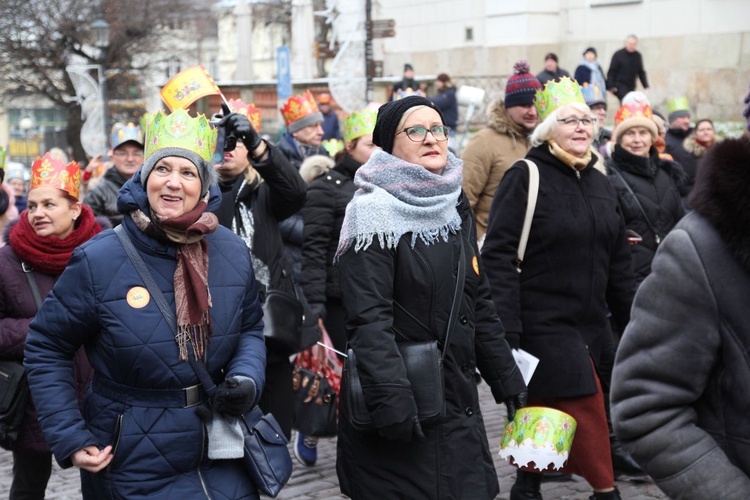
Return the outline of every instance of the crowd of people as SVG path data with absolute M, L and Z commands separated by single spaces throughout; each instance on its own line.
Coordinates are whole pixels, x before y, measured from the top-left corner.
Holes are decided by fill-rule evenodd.
M 750 95 L 747 100 L 748 131 L 742 139 L 718 139 L 711 119 L 692 120 L 689 102 L 679 95 L 669 100 L 665 120 L 635 85 L 649 86 L 634 34 L 604 72 L 594 47 L 587 47 L 572 79 L 553 52 L 545 56 L 543 72 L 534 76 L 527 61 L 517 61 L 502 96 L 487 107 L 487 123 L 456 156 L 457 89 L 447 73 L 437 75 L 434 96 L 426 96 L 409 63 L 386 104 L 372 104 L 339 120 L 331 94 L 292 95 L 280 109 L 286 131 L 276 143 L 261 137 L 261 112 L 252 104 L 230 99 L 211 120 L 180 110 L 154 113 L 140 125 L 117 123 L 112 128 L 110 158 L 95 157 L 84 167 L 53 151 L 34 161 L 29 176 L 5 170 L 0 198 L 0 350 L 2 359 L 23 360 L 31 393 L 19 438 L 0 442 L 14 453 L 11 498 L 44 498 L 53 456 L 62 467 L 79 467 L 84 498 L 186 497 L 259 498 L 258 489 L 237 461 L 245 452 L 238 418 L 256 406 L 275 417 L 303 467 L 316 465 L 318 436 L 296 432 L 293 350 L 278 340 L 296 309 L 271 307 L 269 297 L 280 292 L 304 304 L 305 325 L 326 332 L 342 361 L 347 357 L 338 410 L 337 472 L 342 493 L 352 498 L 495 498 L 500 491 L 478 401 L 479 376 L 512 421 L 516 410 L 530 404 L 565 411 L 579 423 L 568 461 L 555 479 L 576 473 L 591 485 L 591 500 L 620 499 L 617 478 L 653 479 L 671 498 L 742 498 L 750 489 L 749 427 L 742 422 L 748 399 L 741 388 L 750 376 L 744 353 L 750 344 L 742 301 L 750 292 L 749 222 Z M 431 344 L 440 355 L 439 415 L 424 416 L 420 410 L 425 374 L 410 363 L 407 348 Z M 519 466 L 510 500 L 541 500 L 541 484 L 551 469 Z M 527 386 L 514 359 L 513 348 L 538 357 L 538 366 Z M 202 362 L 219 390 L 209 396 L 193 367 Z M 611 131 L 606 128 L 608 90 L 620 100 Z M 356 399 L 363 398 L 370 425 L 363 426 L 355 413 Z M 529 232 L 523 220 L 533 198 Z M 362 388 L 351 382 L 355 368 Z

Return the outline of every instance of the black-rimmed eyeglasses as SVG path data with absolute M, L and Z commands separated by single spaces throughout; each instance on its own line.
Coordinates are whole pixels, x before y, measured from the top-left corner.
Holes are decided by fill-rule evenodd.
M 577 126 L 579 122 L 583 127 L 588 127 L 592 126 L 594 122 L 591 118 L 585 117 L 581 118 L 575 117 L 567 117 L 569 118 L 559 119 L 556 121 L 560 122 L 566 126 L 571 126 L 569 127 Z
M 440 142 L 448 140 L 448 136 L 450 132 L 450 127 L 442 125 L 437 125 L 430 128 L 429 129 L 423 126 L 416 126 L 408 127 L 397 133 L 396 135 L 403 133 L 413 142 L 424 142 L 429 131 L 436 141 Z

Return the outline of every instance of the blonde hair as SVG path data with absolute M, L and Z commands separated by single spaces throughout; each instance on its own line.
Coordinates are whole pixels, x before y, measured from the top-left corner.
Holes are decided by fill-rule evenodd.
M 555 110 L 546 117 L 544 121 L 537 126 L 530 138 L 532 146 L 536 147 L 542 144 L 552 137 L 559 128 L 561 123 L 557 120 L 562 110 L 575 110 L 583 113 L 592 119 L 594 129 L 593 130 L 592 138 L 598 134 L 598 126 L 596 118 L 589 107 L 583 103 L 569 103 Z

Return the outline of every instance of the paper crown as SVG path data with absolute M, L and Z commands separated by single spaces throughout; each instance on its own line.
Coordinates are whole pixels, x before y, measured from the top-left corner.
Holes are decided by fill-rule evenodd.
M 686 97 L 675 97 L 677 98 L 672 98 L 667 101 L 667 112 L 670 114 L 681 111 L 690 111 L 689 103 Z
M 36 159 L 31 168 L 31 177 L 30 190 L 40 187 L 51 187 L 63 190 L 75 199 L 79 199 L 81 180 L 81 170 L 79 164 L 75 162 L 66 163 L 47 153 L 42 157 Z
M 500 456 L 507 460 L 513 459 L 513 463 L 519 467 L 531 467 L 532 461 L 537 470 L 543 470 L 550 466 L 556 470 L 561 469 L 567 460 L 572 446 L 577 426 L 576 420 L 571 416 L 563 412 L 551 408 L 541 407 L 527 407 L 517 410 L 514 419 L 506 424 L 501 441 Z
M 373 132 L 377 117 L 377 111 L 373 111 L 372 109 L 365 109 L 359 112 L 355 111 L 353 112 L 342 122 L 343 137 L 344 141 L 350 141 Z
M 145 132 L 148 128 L 153 118 L 154 114 L 155 113 L 149 112 L 145 112 L 142 116 L 139 121 L 140 126 L 141 130 Z
M 259 109 L 254 106 L 254 104 L 247 104 L 238 99 L 230 99 L 227 103 L 231 111 L 246 116 L 250 122 L 251 125 L 256 132 L 260 132 L 261 122 L 261 114 Z
M 544 121 L 549 114 L 566 104 L 577 103 L 586 104 L 578 83 L 567 77 L 563 77 L 556 81 L 551 80 L 547 82 L 542 90 L 536 92 L 535 99 L 535 105 L 540 121 Z
M 590 84 L 585 82 L 581 88 L 582 94 L 587 105 L 606 103 L 606 98 L 601 88 L 598 84 L 594 83 Z
M 284 105 L 281 109 L 281 112 L 287 126 L 309 115 L 320 112 L 319 111 L 312 94 L 309 90 L 302 94 L 289 97 Z
M 615 115 L 615 127 L 626 120 L 636 118 L 644 118 L 649 120 L 653 120 L 653 110 L 648 104 L 635 102 L 627 104 L 623 104 L 617 111 Z
M 143 133 L 141 127 L 132 123 L 125 124 L 117 121 L 112 127 L 111 132 L 111 148 L 115 149 L 126 142 L 131 141 L 137 142 L 141 147 L 143 144 Z
M 5 149 L 1 146 L 0 147 L 0 169 L 4 168 L 7 156 L 7 153 Z
M 217 140 L 217 130 L 210 126 L 208 118 L 201 114 L 196 117 L 191 117 L 185 109 L 177 109 L 168 115 L 162 111 L 156 113 L 150 123 L 146 134 L 145 155 L 146 160 L 156 151 L 165 148 L 178 148 L 188 150 L 196 154 L 205 161 L 210 162 Z
M 325 140 L 321 142 L 321 145 L 326 151 L 330 157 L 334 157 L 338 152 L 344 149 L 344 145 L 343 141 L 336 139 L 331 139 Z
M 415 95 L 425 97 L 425 93 L 419 89 L 415 90 L 409 87 L 404 90 L 399 88 L 394 94 L 392 100 L 399 100 L 405 97 Z

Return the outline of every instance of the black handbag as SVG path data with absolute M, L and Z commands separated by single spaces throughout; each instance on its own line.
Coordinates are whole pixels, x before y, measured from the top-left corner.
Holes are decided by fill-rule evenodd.
M 270 414 L 264 415 L 261 409 L 256 406 L 246 415 L 239 419 L 243 430 L 245 454 L 241 461 L 252 481 L 261 492 L 275 498 L 292 475 L 292 461 L 287 447 L 288 441 L 275 418 Z M 177 330 L 175 315 L 171 312 L 164 296 L 154 281 L 145 263 L 122 227 L 118 226 L 114 231 L 168 325 L 176 334 Z M 217 389 L 203 363 L 196 359 L 189 348 L 189 361 L 209 397 L 213 396 Z
M 301 433 L 307 436 L 325 437 L 337 435 L 337 394 L 326 378 L 322 375 L 295 365 L 293 376 L 294 408 L 294 427 Z
M 31 396 L 27 381 L 25 370 L 22 361 L 14 360 L 1 360 L 0 365 L 0 441 L 7 444 L 13 443 L 17 440 L 24 417 L 27 404 Z M 21 263 L 25 275 L 37 309 L 41 306 L 42 300 L 33 272 L 32 268 L 25 263 Z
M 316 320 L 312 313 L 302 290 L 296 283 L 291 283 L 294 294 L 278 289 L 268 289 L 263 300 L 264 321 L 265 325 L 264 332 L 267 341 L 282 351 L 291 355 L 304 350 L 314 345 L 322 336 Z
M 449 346 L 451 334 L 455 327 L 465 281 L 465 255 L 462 234 L 456 284 L 442 355 L 440 352 L 437 340 L 418 342 L 397 342 L 396 345 L 402 357 L 417 407 L 419 421 L 423 424 L 431 424 L 440 420 L 445 414 L 445 404 L 443 366 L 443 360 Z M 348 349 L 343 375 L 343 383 L 346 389 L 347 410 L 350 424 L 357 430 L 365 431 L 374 430 L 375 426 L 372 416 L 367 408 L 357 367 L 357 360 L 354 350 Z

